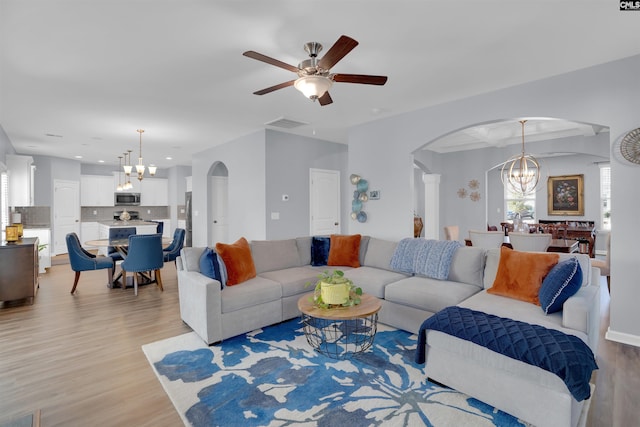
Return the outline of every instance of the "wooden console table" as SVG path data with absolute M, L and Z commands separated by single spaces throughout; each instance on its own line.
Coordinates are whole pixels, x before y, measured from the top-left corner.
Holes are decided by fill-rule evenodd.
M 29 299 L 32 305 L 38 286 L 38 276 L 39 272 L 38 263 L 38 238 L 24 238 L 18 241 L 9 243 L 3 240 L 0 244 L 0 282 L 0 301 L 9 301 Z

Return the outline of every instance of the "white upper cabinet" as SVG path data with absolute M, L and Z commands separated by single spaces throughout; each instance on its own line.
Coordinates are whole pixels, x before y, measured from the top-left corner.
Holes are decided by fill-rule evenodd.
M 164 178 L 145 178 L 140 182 L 141 194 L 141 206 L 168 206 L 168 179 Z
M 112 185 L 113 185 L 113 180 L 111 176 L 88 175 L 81 175 L 80 184 L 80 192 L 81 206 L 114 206 L 114 201 Z
M 34 177 L 35 169 L 32 156 L 11 155 L 7 154 L 6 159 L 8 174 L 9 206 L 34 206 Z
M 185 176 L 186 184 L 186 191 L 188 192 L 192 191 L 192 176 L 187 176 L 186 178 Z

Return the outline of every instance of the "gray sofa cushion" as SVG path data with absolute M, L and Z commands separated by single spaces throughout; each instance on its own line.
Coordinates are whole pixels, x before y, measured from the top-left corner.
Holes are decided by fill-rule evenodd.
M 385 286 L 389 284 L 407 277 L 407 275 L 400 273 L 373 267 L 364 266 L 345 271 L 345 276 L 353 281 L 354 285 L 361 287 L 364 293 L 370 294 L 379 298 L 383 298 L 384 294 Z
M 387 270 L 391 270 L 390 266 L 390 262 L 398 243 L 399 242 L 392 242 L 372 237 L 368 239 L 368 245 L 364 259 L 363 265 Z
M 280 300 L 282 296 L 281 287 L 279 283 L 270 280 L 263 277 L 258 276 L 239 284 L 226 287 L 221 293 L 221 310 L 223 314 L 246 308 L 255 307 L 268 302 Z
M 300 265 L 302 266 L 311 264 L 311 244 L 312 236 L 306 236 L 304 237 L 300 237 L 296 238 L 296 242 L 298 250 L 300 261 Z
M 302 266 L 282 270 L 272 271 L 261 273 L 260 276 L 281 284 L 282 288 L 282 296 L 285 297 L 314 291 L 314 285 L 318 278 L 318 271 L 310 266 Z M 307 282 L 311 285 L 306 286 Z
M 191 271 L 200 272 L 199 264 L 201 255 L 206 247 L 183 247 L 181 250 L 181 260 L 183 268 L 187 271 Z
M 258 274 L 269 271 L 280 270 L 288 268 L 300 266 L 300 257 L 298 251 L 298 247 L 295 239 L 287 239 L 284 240 L 252 241 L 250 244 L 257 275 Z
M 368 251 L 368 247 L 370 239 L 370 236 L 361 235 L 360 245 L 359 252 L 359 262 L 361 266 L 364 265 L 365 258 Z
M 435 313 L 449 306 L 456 305 L 481 290 L 479 287 L 462 283 L 414 276 L 390 284 L 385 287 L 385 300 Z
M 459 247 L 454 255 L 451 264 L 448 279 L 450 281 L 460 282 L 475 285 L 481 288 L 483 287 L 483 280 L 486 255 L 486 250 L 478 247 L 465 247 Z

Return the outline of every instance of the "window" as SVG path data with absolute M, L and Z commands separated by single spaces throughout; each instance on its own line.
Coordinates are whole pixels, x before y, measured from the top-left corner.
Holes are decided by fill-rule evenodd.
M 606 230 L 611 230 L 611 169 L 609 164 L 602 164 L 600 167 L 600 211 L 602 228 Z
M 508 185 L 504 185 L 504 198 L 505 206 L 504 210 L 505 214 L 505 220 L 511 221 L 515 218 L 517 214 L 520 214 L 520 218 L 526 223 L 535 223 L 535 210 L 536 196 L 535 192 L 522 196 L 524 195 L 511 191 Z

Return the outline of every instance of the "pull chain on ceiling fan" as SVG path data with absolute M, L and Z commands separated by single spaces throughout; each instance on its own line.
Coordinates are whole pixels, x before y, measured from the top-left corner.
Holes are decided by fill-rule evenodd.
M 333 102 L 329 92 L 334 82 L 376 85 L 384 85 L 387 80 L 386 76 L 365 75 L 357 74 L 346 74 L 330 73 L 331 68 L 358 45 L 357 41 L 343 34 L 327 52 L 322 58 L 318 60 L 318 55 L 324 47 L 318 42 L 309 42 L 304 45 L 304 49 L 308 53 L 310 58 L 303 61 L 296 67 L 254 51 L 246 51 L 242 55 L 254 59 L 279 67 L 297 74 L 298 78 L 254 92 L 257 95 L 263 95 L 285 87 L 293 86 L 311 100 L 318 100 L 321 106 L 327 105 Z

